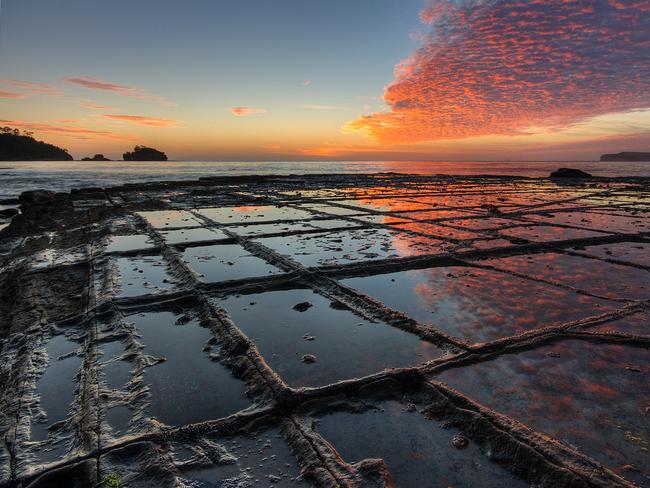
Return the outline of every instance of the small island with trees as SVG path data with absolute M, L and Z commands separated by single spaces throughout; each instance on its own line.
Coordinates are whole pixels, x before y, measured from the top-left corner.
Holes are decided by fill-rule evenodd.
M 82 161 L 111 161 L 111 160 L 107 158 L 102 154 L 96 154 L 92 157 L 86 157 L 82 158 Z
M 70 161 L 74 158 L 69 154 L 67 150 L 35 139 L 32 132 L 24 131 L 15 128 L 7 127 L 0 127 L 0 161 Z
M 137 145 L 132 152 L 124 152 L 123 157 L 124 161 L 167 161 L 168 159 L 165 153 L 155 149 L 148 147 Z
M 620 152 L 615 154 L 604 154 L 600 156 L 600 161 L 616 162 L 650 162 L 650 152 Z

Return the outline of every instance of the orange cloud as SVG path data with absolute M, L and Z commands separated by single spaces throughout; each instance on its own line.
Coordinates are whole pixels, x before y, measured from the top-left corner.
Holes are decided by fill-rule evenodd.
M 29 92 L 29 94 L 38 94 L 54 96 L 61 96 L 62 92 L 54 86 L 49 84 L 22 80 L 6 79 L 0 79 L 0 84 L 8 85 L 17 88 L 25 90 Z
M 305 147 L 298 150 L 298 154 L 314 157 L 322 157 L 326 158 L 339 157 L 347 157 L 354 158 L 361 154 L 370 155 L 387 154 L 383 149 L 373 148 L 362 146 L 340 145 L 336 143 L 326 142 L 319 146 L 315 146 Z
M 170 103 L 167 99 L 151 94 L 145 89 L 129 86 L 107 81 L 99 78 L 86 76 L 80 77 L 70 77 L 64 78 L 65 82 L 72 84 L 88 89 L 112 92 L 118 95 L 130 98 L 141 99 L 148 99 L 153 100 L 163 105 L 169 105 Z
M 229 111 L 229 112 L 236 116 L 247 116 L 255 114 L 264 113 L 267 111 L 261 108 L 257 108 L 238 106 L 240 107 L 230 107 L 225 110 Z
M 0 90 L 0 98 L 11 99 L 22 99 L 27 97 L 27 95 L 22 93 L 11 92 L 2 90 Z
M 74 126 L 46 124 L 42 123 L 34 123 L 16 120 L 0 120 L 0 124 L 25 129 L 36 132 L 57 134 L 82 139 L 87 139 L 91 136 L 105 138 L 120 140 L 134 140 L 134 137 L 122 135 L 107 131 L 100 131 Z
M 333 147 L 323 146 L 318 146 L 316 147 L 310 147 L 304 148 L 300 150 L 300 154 L 308 156 L 319 157 L 332 157 L 340 154 L 341 150 L 337 148 Z
M 362 116 L 346 125 L 345 129 L 365 132 L 381 142 L 390 144 L 455 139 L 485 135 L 518 135 L 541 129 L 563 128 L 598 115 L 650 107 L 650 28 L 650 5 L 647 1 L 567 0 L 495 0 L 488 2 L 462 2 L 440 0 L 421 13 L 421 20 L 432 27 L 421 47 L 395 68 L 395 80 L 385 89 L 384 98 L 391 110 Z
M 146 126 L 165 127 L 172 127 L 177 126 L 179 122 L 171 119 L 155 117 L 150 117 L 131 115 L 119 115 L 103 114 L 102 117 L 113 120 L 123 121 L 138 125 Z
M 281 149 L 281 145 L 279 144 L 274 143 L 272 144 L 263 145 L 262 148 L 272 150 L 277 150 Z

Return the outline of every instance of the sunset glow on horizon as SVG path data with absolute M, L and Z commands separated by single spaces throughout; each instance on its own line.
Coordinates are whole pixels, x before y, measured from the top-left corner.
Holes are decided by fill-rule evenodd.
M 66 0 L 55 5 L 45 0 L 3 0 L 0 18 L 0 124 L 34 132 L 35 137 L 68 149 L 77 159 L 100 152 L 114 159 L 138 143 L 159 148 L 175 160 L 573 160 L 597 159 L 604 152 L 650 150 L 650 0 L 424 0 L 309 3 L 297 0 L 236 2 L 199 0 L 183 3 L 160 0 L 97 2 Z

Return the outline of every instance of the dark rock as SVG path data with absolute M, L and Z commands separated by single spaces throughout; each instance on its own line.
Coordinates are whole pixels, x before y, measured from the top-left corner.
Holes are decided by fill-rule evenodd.
M 469 440 L 464 436 L 461 434 L 457 434 L 452 437 L 451 441 L 451 445 L 457 449 L 462 449 L 466 448 L 469 444 Z
M 124 161 L 167 161 L 167 157 L 165 153 L 152 148 L 137 145 L 132 152 L 127 152 L 123 154 Z
M 16 205 L 20 204 L 20 200 L 16 198 L 11 198 L 7 199 L 4 199 L 0 200 L 0 205 Z
M 303 302 L 296 304 L 293 308 L 293 310 L 300 312 L 304 312 L 313 306 L 314 305 L 309 302 Z
M 4 209 L 0 210 L 0 217 L 9 218 L 13 217 L 19 213 L 18 209 L 14 208 L 7 208 L 9 209 Z
M 529 242 L 528 240 L 520 238 L 512 238 L 508 240 L 510 241 L 509 242 L 513 244 L 518 245 L 528 244 Z
M 550 178 L 587 178 L 592 177 L 592 175 L 581 170 L 572 168 L 559 168 L 559 169 L 551 173 Z
M 92 158 L 88 157 L 82 158 L 82 161 L 111 161 L 111 160 L 107 158 L 102 154 L 95 154 Z
M 499 209 L 496 205 L 490 204 L 483 204 L 482 203 L 481 208 L 485 209 L 488 213 L 496 214 L 500 214 L 501 213 Z
M 302 356 L 301 361 L 308 364 L 316 362 L 317 359 L 315 355 L 309 354 L 307 354 Z
M 39 189 L 40 190 L 35 190 L 23 192 L 20 196 L 20 203 L 28 205 L 45 205 L 53 202 L 56 197 L 56 193 L 51 191 Z
M 348 310 L 349 308 L 343 303 L 337 300 L 334 300 L 330 302 L 329 307 L 336 310 Z

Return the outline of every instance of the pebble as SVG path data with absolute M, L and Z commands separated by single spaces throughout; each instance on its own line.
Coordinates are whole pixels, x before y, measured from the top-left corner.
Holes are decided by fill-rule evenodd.
M 469 440 L 464 436 L 461 434 L 457 434 L 452 437 L 451 441 L 451 445 L 457 449 L 462 449 L 466 448 L 469 444 Z

